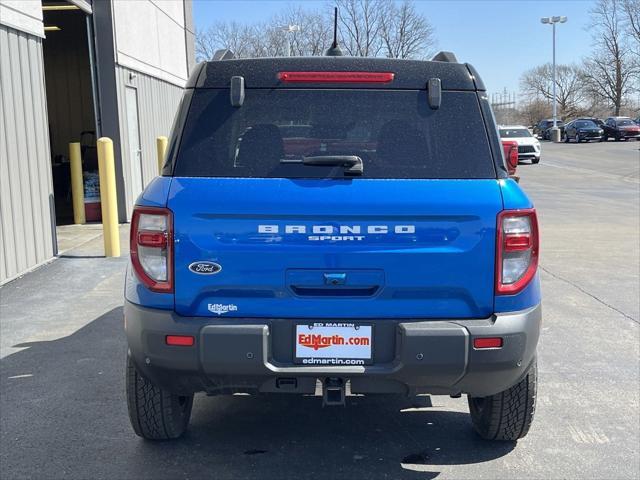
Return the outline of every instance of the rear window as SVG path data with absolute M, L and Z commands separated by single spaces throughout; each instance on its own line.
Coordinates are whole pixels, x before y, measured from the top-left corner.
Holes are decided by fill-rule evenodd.
M 244 103 L 240 108 L 230 105 L 229 89 L 201 89 L 195 91 L 187 117 L 174 170 L 175 176 L 278 178 L 343 178 L 346 169 L 330 165 L 303 165 L 303 157 L 330 156 L 358 156 L 363 160 L 363 174 L 355 178 L 495 178 L 496 174 L 486 131 L 475 92 L 443 92 L 441 107 L 437 110 L 429 109 L 426 92 L 422 90 L 260 89 L 247 89 Z

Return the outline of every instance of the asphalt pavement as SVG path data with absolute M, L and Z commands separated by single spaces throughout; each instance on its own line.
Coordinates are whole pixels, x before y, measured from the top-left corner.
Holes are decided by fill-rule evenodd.
M 61 258 L 0 288 L 0 478 L 69 479 L 102 478 L 328 479 L 537 478 L 639 478 L 640 372 L 640 142 L 585 144 L 544 144 L 541 164 L 520 166 L 521 183 L 536 204 L 540 217 L 542 241 L 543 330 L 539 347 L 539 389 L 537 415 L 528 437 L 516 443 L 484 442 L 472 432 L 465 400 L 439 396 L 417 402 L 393 397 L 351 397 L 346 408 L 321 408 L 320 398 L 291 396 L 253 397 L 196 397 L 190 429 L 182 440 L 162 443 L 147 442 L 136 437 L 129 425 L 124 394 L 124 364 L 126 352 L 121 305 L 126 259 L 101 259 L 101 238 L 66 252 Z M 126 253 L 126 227 L 122 227 L 123 249 Z

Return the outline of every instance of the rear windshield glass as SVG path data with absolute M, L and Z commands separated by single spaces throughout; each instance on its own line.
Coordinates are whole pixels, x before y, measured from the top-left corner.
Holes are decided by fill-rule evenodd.
M 437 111 L 428 106 L 426 91 L 406 90 L 359 90 L 247 89 L 244 104 L 240 107 L 232 107 L 228 89 L 202 89 L 195 91 L 184 129 L 174 171 L 175 176 L 291 178 L 343 178 L 347 168 L 333 165 L 307 165 L 302 163 L 305 157 L 327 157 L 356 156 L 362 158 L 363 174 L 357 178 L 495 178 L 496 174 L 487 137 L 476 94 L 472 92 L 443 92 L 442 105 Z
M 523 129 L 500 129 L 500 138 L 515 138 L 530 137 L 532 136 L 527 129 L 521 128 Z
M 591 121 L 578 121 L 573 125 L 577 128 L 594 128 L 598 126 L 593 122 Z

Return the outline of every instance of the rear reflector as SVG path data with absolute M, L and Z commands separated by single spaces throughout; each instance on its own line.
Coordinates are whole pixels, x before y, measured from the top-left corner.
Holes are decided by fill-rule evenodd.
M 278 79 L 283 82 L 294 83 L 389 83 L 393 81 L 395 74 L 391 72 L 279 72 Z
M 166 335 L 166 344 L 174 346 L 193 346 L 195 342 L 195 338 L 193 336 L 171 335 Z
M 475 338 L 473 343 L 475 349 L 501 348 L 503 344 L 503 339 L 499 337 L 486 337 L 482 338 Z

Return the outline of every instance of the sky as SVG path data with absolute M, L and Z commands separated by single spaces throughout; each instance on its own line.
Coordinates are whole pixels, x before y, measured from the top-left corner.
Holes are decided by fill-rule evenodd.
M 587 29 L 589 21 L 589 12 L 594 0 L 417 0 L 415 4 L 418 11 L 426 16 L 436 30 L 437 50 L 447 50 L 455 53 L 459 61 L 473 64 L 483 79 L 489 92 L 502 92 L 505 88 L 511 92 L 519 92 L 519 79 L 524 71 L 552 60 L 552 26 L 540 23 L 540 17 L 561 15 L 568 16 L 568 22 L 556 26 L 556 59 L 559 64 L 578 62 L 591 51 L 591 36 Z M 307 0 L 299 1 L 193 0 L 193 14 L 196 28 L 202 29 L 218 21 L 234 21 L 249 23 L 266 20 L 289 5 L 300 5 L 315 9 L 325 8 L 328 2 Z

